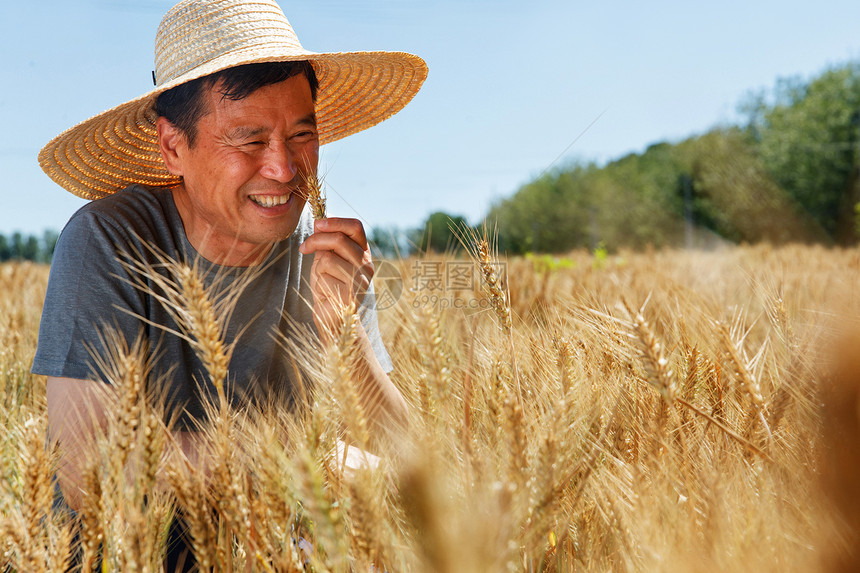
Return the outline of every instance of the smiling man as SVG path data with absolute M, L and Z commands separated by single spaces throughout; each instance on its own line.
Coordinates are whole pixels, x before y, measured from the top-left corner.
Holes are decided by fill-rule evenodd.
M 173 110 L 169 105 L 156 106 L 163 112 L 156 122 L 161 151 L 167 170 L 182 178 L 182 184 L 174 188 L 173 197 L 190 241 L 205 258 L 224 265 L 236 266 L 247 265 L 262 255 L 260 249 L 290 235 L 296 228 L 304 206 L 305 181 L 316 169 L 319 146 L 314 100 L 309 78 L 315 82 L 312 67 L 304 66 L 306 71 L 248 93 L 247 80 L 261 79 L 263 70 L 302 69 L 295 63 L 277 65 L 268 64 L 249 65 L 242 75 L 234 74 L 234 83 L 247 77 L 243 91 L 220 78 L 208 78 L 195 103 L 205 111 L 194 125 L 193 138 L 169 118 Z
M 233 280 L 244 288 L 226 327 L 227 344 L 239 339 L 229 362 L 231 402 L 292 400 L 297 384 L 274 335 L 296 337 L 296 324 L 324 334 L 345 304 L 362 307 L 360 337 L 360 396 L 378 428 L 402 427 L 407 417 L 405 402 L 386 374 L 393 368 L 379 335 L 374 308 L 364 298 L 374 272 L 364 228 L 358 220 L 330 218 L 314 222 L 305 206 L 308 178 L 316 175 L 319 146 L 365 129 L 401 110 L 418 91 L 428 72 L 424 61 L 413 55 L 397 52 L 312 53 L 303 48 L 274 0 L 188 0 L 178 4 L 165 15 L 156 38 L 155 90 L 73 127 L 50 142 L 38 156 L 43 169 L 62 187 L 91 201 L 72 217 L 57 242 L 32 372 L 47 376 L 49 430 L 64 454 L 57 478 L 66 503 L 78 510 L 87 439 L 105 418 L 96 397 L 105 377 L 97 357 L 110 355 L 104 345 L 103 328 L 116 329 L 130 344 L 141 338 L 154 356 L 149 379 L 162 385 L 177 427 L 177 440 L 192 458 L 195 454 L 194 428 L 207 408 L 206 370 L 187 341 L 168 332 L 177 326 L 145 277 L 135 276 L 134 267 L 159 269 L 163 257 L 195 265 L 208 285 L 228 290 Z

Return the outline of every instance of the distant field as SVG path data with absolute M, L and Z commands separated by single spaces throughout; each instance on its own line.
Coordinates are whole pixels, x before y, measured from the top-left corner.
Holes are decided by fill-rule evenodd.
M 300 571 L 303 563 L 319 571 L 525 571 L 851 571 L 860 561 L 850 553 L 860 521 L 860 351 L 860 296 L 860 250 L 756 246 L 704 253 L 677 251 L 519 258 L 493 265 L 506 299 L 492 301 L 481 287 L 482 268 L 467 260 L 431 256 L 376 266 L 380 326 L 396 368 L 392 376 L 412 405 L 410 434 L 397 441 L 369 447 L 381 455 L 382 463 L 372 469 L 349 470 L 334 452 L 338 439 L 362 445 L 367 427 L 351 396 L 348 328 L 334 349 L 292 348 L 298 366 L 316 384 L 315 405 L 298 424 L 282 412 L 222 414 L 209 432 L 219 463 L 208 486 L 194 473 L 181 470 L 153 410 L 126 385 L 142 357 L 117 344 L 117 418 L 102 441 L 102 454 L 90 467 L 90 519 L 83 522 L 84 559 L 93 564 L 99 545 L 109 571 L 157 570 L 163 550 L 165 523 L 176 506 L 191 520 L 198 555 L 221 571 Z M 45 449 L 44 379 L 29 375 L 48 267 L 26 264 L 0 264 L 0 413 L 4 428 L 0 498 L 0 556 L 17 571 L 59 570 L 68 552 L 71 524 L 50 513 L 52 457 Z M 169 476 L 157 484 L 156 472 Z

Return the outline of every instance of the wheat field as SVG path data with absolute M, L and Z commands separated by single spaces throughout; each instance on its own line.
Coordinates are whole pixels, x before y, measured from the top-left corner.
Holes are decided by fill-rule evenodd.
M 177 510 L 186 516 L 200 563 L 217 571 L 698 571 L 851 571 L 860 564 L 856 550 L 860 508 L 860 361 L 857 357 L 860 251 L 804 247 L 744 246 L 709 252 L 571 253 L 566 256 L 517 258 L 491 265 L 484 261 L 435 255 L 392 262 L 378 281 L 380 327 L 395 366 L 392 378 L 412 407 L 409 431 L 386 439 L 374 439 L 351 384 L 350 349 L 355 323 L 348 315 L 333 347 L 323 349 L 312 343 L 285 349 L 308 382 L 308 408 L 293 414 L 277 408 L 239 412 L 215 403 L 206 441 L 216 463 L 208 480 L 179 458 L 147 386 L 145 358 L 137 345 L 116 340 L 109 361 L 115 413 L 86 472 L 85 513 L 78 522 L 51 510 L 56 452 L 46 439 L 45 380 L 30 373 L 48 267 L 22 263 L 0 264 L 0 413 L 4 428 L 0 489 L 0 555 L 7 571 L 63 571 L 69 563 L 76 529 L 84 570 L 160 571 L 168 522 Z M 215 370 L 224 350 L 201 334 L 200 345 Z M 342 443 L 360 446 L 376 455 L 346 459 Z M 483 279 L 495 271 L 495 289 Z

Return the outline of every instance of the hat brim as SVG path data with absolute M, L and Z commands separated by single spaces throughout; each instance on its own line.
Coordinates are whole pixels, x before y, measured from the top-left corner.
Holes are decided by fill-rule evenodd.
M 319 80 L 316 113 L 320 144 L 333 142 L 377 124 L 398 112 L 414 97 L 427 77 L 428 69 L 424 60 L 414 55 L 401 52 L 357 52 L 323 53 L 306 52 L 285 57 L 279 50 L 251 49 L 230 53 L 229 59 L 216 58 L 132 100 L 101 113 L 67 130 L 49 142 L 38 154 L 39 164 L 48 176 L 63 188 L 82 198 L 93 199 L 109 195 L 132 184 L 160 187 L 177 185 L 179 179 L 167 171 L 161 157 L 157 140 L 155 102 L 158 95 L 183 83 L 235 66 L 253 63 L 307 60 L 311 62 Z

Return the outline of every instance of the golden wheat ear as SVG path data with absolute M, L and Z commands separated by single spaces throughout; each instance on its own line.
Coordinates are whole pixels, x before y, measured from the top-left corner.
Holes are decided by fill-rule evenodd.
M 510 335 L 512 327 L 511 309 L 505 277 L 497 271 L 502 268 L 496 256 L 495 234 L 491 234 L 484 224 L 480 230 L 465 226 L 460 227 L 452 226 L 451 230 L 469 254 L 479 269 L 483 287 L 492 308 L 499 321 L 500 325 L 506 334 Z
M 320 220 L 326 218 L 326 198 L 321 178 L 320 180 L 315 173 L 311 173 L 306 176 L 307 199 L 312 209 L 313 216 L 315 220 Z
M 161 304 L 174 321 L 178 329 L 171 328 L 166 325 L 153 323 L 145 317 L 131 313 L 142 322 L 187 341 L 203 364 L 222 411 L 228 406 L 229 365 L 235 345 L 239 343 L 242 331 L 229 345 L 226 341 L 226 329 L 235 308 L 246 287 L 269 268 L 280 257 L 274 257 L 264 264 L 249 268 L 234 282 L 227 284 L 228 274 L 220 270 L 212 271 L 206 261 L 197 257 L 188 262 L 175 260 L 159 249 L 142 241 L 146 252 L 134 249 L 117 254 L 120 262 L 127 272 L 127 276 L 116 276 L 116 279 L 129 284 Z

